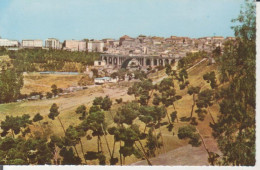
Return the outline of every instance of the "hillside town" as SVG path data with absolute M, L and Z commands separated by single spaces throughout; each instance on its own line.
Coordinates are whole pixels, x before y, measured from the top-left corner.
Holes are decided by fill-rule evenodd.
M 91 40 L 86 39 L 82 40 L 65 40 L 62 42 L 55 38 L 49 38 L 44 41 L 37 39 L 25 39 L 20 42 L 15 40 L 4 39 L 0 38 L 0 47 L 5 47 L 9 50 L 16 50 L 24 48 L 36 48 L 51 49 L 73 51 L 99 52 L 101 53 L 123 55 L 129 56 L 134 55 L 134 56 L 153 55 L 163 56 L 172 57 L 170 56 L 184 57 L 187 52 L 195 52 L 202 51 L 209 52 L 219 46 L 221 47 L 225 41 L 235 38 L 233 37 L 226 37 L 218 36 L 195 38 L 173 36 L 166 38 L 162 37 L 152 36 L 139 35 L 138 37 L 134 38 L 127 35 L 124 35 L 117 40 L 109 38 L 98 40 L 91 39 Z

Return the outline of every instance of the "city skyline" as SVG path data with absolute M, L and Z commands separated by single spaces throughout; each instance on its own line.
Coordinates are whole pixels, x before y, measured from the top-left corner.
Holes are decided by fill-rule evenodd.
M 68 39 L 97 39 L 112 38 L 117 39 L 124 35 L 128 35 L 132 37 L 136 37 L 141 34 L 149 36 L 154 36 L 169 37 L 173 35 L 180 36 L 187 36 L 192 38 L 196 38 L 208 36 L 234 36 L 231 26 L 235 24 L 230 21 L 238 16 L 243 0 L 214 0 L 209 2 L 204 0 L 196 0 L 194 1 L 184 0 L 180 2 L 173 0 L 166 0 L 162 2 L 155 0 L 132 1 L 128 0 L 123 1 L 113 0 L 105 0 L 89 1 L 77 0 L 72 2 L 67 0 L 63 1 L 59 0 L 53 0 L 39 1 L 33 0 L 29 1 L 23 0 L 0 0 L 0 10 L 3 14 L 0 18 L 0 36 L 3 38 L 18 40 L 27 39 L 45 39 L 53 37 L 62 41 Z

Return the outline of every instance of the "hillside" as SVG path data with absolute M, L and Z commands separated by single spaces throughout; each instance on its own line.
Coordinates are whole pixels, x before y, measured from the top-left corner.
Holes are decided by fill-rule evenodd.
M 108 95 L 113 101 L 118 98 L 122 98 L 124 102 L 133 100 L 135 97 L 127 95 L 127 89 L 132 84 L 119 84 L 100 86 L 95 86 L 91 88 L 56 98 L 47 100 L 29 101 L 16 103 L 2 104 L 0 106 L 0 119 L 3 121 L 6 115 L 21 115 L 25 113 L 29 114 L 33 117 L 38 112 L 44 116 L 45 128 L 48 129 L 49 133 L 53 133 L 57 135 L 63 135 L 62 128 L 56 128 L 60 126 L 58 120 L 51 121 L 47 116 L 49 112 L 49 109 L 52 103 L 57 103 L 60 109 L 58 110 L 61 112 L 60 117 L 66 129 L 71 124 L 75 125 L 79 123 L 78 115 L 75 112 L 76 108 L 82 104 L 85 104 L 89 108 L 92 102 L 95 97 Z M 186 163 L 185 157 L 190 154 L 194 154 L 194 149 L 197 150 L 198 155 L 204 152 L 202 147 L 191 149 L 186 140 L 179 140 L 176 134 L 179 127 L 180 127 L 188 123 L 179 121 L 178 123 L 174 123 L 174 136 L 164 127 L 162 128 L 162 132 L 164 140 L 164 147 L 158 151 L 159 154 L 163 154 L 172 150 L 176 149 L 183 154 L 178 154 L 173 158 L 181 160 L 176 164 L 182 165 Z M 202 89 L 210 87 L 203 79 L 201 76 L 207 72 L 215 70 L 216 66 L 212 65 L 208 66 L 206 61 L 204 61 L 189 71 L 189 80 L 191 85 L 198 85 L 202 87 Z M 176 109 L 178 112 L 178 117 L 189 116 L 192 103 L 192 97 L 187 93 L 187 89 L 180 91 L 177 85 L 177 94 L 181 95 L 183 98 L 175 103 Z M 211 120 L 209 115 L 207 115 L 204 121 L 199 123 L 198 128 L 200 132 L 205 139 L 208 149 L 215 152 L 217 151 L 216 143 L 212 138 L 211 133 L 211 129 L 208 125 Z M 85 151 L 95 151 L 96 137 L 94 137 L 90 140 L 82 139 L 83 146 Z M 117 109 L 123 104 L 112 104 L 111 113 L 107 112 L 105 113 L 107 125 L 111 125 L 112 121 L 111 114 L 115 114 Z M 30 88 L 37 88 L 39 79 L 37 78 L 29 81 L 25 81 L 25 87 L 36 85 Z M 211 108 L 212 115 L 216 118 L 218 113 L 218 107 L 215 103 Z M 139 160 L 133 156 L 131 156 L 125 160 L 125 164 L 130 164 Z M 40 131 L 40 127 L 36 125 L 30 127 L 34 133 L 35 132 Z M 164 165 L 172 165 L 172 161 L 160 162 L 159 160 L 159 164 Z M 204 165 L 207 157 L 205 156 L 197 163 Z M 144 129 L 144 125 L 138 120 L 134 122 L 140 125 L 140 130 Z M 113 136 L 107 135 L 108 140 L 112 147 Z M 160 76 L 165 76 L 164 69 L 157 75 L 160 80 Z M 109 152 L 105 146 L 103 150 L 106 156 Z M 170 113 L 174 110 L 171 105 L 168 109 L 168 113 Z M 97 164 L 97 161 L 91 161 L 91 164 Z M 115 151 L 115 156 L 119 156 L 117 151 Z M 145 164 L 145 162 L 140 162 L 137 164 Z M 102 143 L 104 143 L 104 139 L 102 137 Z M 115 148 L 118 148 L 117 144 Z M 192 157 L 190 161 L 192 162 Z M 167 121 L 165 117 L 165 121 Z

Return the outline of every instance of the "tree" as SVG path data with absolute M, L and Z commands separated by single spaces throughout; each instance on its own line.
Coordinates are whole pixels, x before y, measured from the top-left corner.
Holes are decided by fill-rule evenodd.
M 187 125 L 187 126 L 180 127 L 178 130 L 178 135 L 179 139 L 186 139 L 186 138 L 190 139 L 189 141 L 189 145 L 190 144 L 193 146 L 197 147 L 201 145 L 200 137 L 198 133 L 196 133 L 196 129 L 195 127 L 191 125 Z
M 254 166 L 256 161 L 255 154 L 256 153 L 255 146 L 255 127 L 256 129 L 255 120 L 256 96 L 255 92 L 256 88 L 256 32 L 256 19 L 255 2 L 247 0 L 245 3 L 245 8 L 241 10 L 240 14 L 237 19 L 233 20 L 233 22 L 238 22 L 238 25 L 233 27 L 237 40 L 228 42 L 225 46 L 223 55 L 220 58 L 220 71 L 221 77 L 227 78 L 222 80 L 229 81 L 225 91 L 221 97 L 222 100 L 220 104 L 220 113 L 217 123 L 211 125 L 213 132 L 213 136 L 217 139 L 219 147 L 224 156 L 217 162 L 222 165 L 250 166 Z
M 214 89 L 217 87 L 216 78 L 215 73 L 216 72 L 212 71 L 210 72 L 209 72 L 203 75 L 203 79 L 207 81 L 207 83 L 210 83 L 211 88 Z
M 158 141 L 160 137 L 160 135 L 154 135 L 153 133 L 153 129 L 149 129 L 147 137 L 147 141 L 145 146 L 147 149 L 147 154 L 149 157 L 153 157 L 155 156 L 155 152 L 156 148 L 159 148 L 163 145 L 161 144 L 163 143 L 159 142 Z
M 112 101 L 107 95 L 103 100 L 101 104 L 101 109 L 106 110 L 104 111 L 108 111 L 111 107 L 112 105 Z
M 128 88 L 128 92 L 127 93 L 128 95 L 132 95 L 133 94 L 135 96 L 136 100 L 138 96 L 139 98 L 138 102 L 142 105 L 147 105 L 149 101 L 149 99 L 150 99 L 153 92 L 154 87 L 152 83 L 152 80 L 148 79 L 146 79 L 140 82 L 134 83 L 134 85 L 133 86 Z M 151 90 L 151 94 L 150 92 Z
M 181 82 L 181 84 L 179 84 L 180 90 L 183 90 L 189 83 L 189 81 L 185 79 L 188 79 L 188 74 L 186 70 L 186 68 L 185 70 L 184 68 L 180 70 L 179 75 L 179 82 Z
M 137 103 L 135 102 L 132 102 L 128 103 L 119 108 L 114 118 L 114 122 L 117 123 L 122 124 L 124 123 L 130 125 L 132 124 L 134 119 L 136 119 L 139 114 L 139 107 Z
M 117 99 L 115 99 L 118 105 L 119 104 L 123 102 L 123 99 L 121 98 Z
M 76 165 L 81 164 L 81 160 L 80 157 L 76 156 L 75 155 L 72 148 L 71 147 L 68 149 L 65 147 L 63 147 L 60 152 L 60 154 L 63 158 L 62 160 L 62 164 L 67 165 Z
M 93 105 L 102 105 L 103 99 L 103 97 L 96 97 L 93 101 Z
M 54 96 L 56 96 L 58 93 L 58 89 L 56 85 L 54 84 L 51 86 L 52 90 L 51 90 Z
M 65 137 L 64 138 L 66 146 L 73 146 L 74 149 L 77 155 L 78 156 L 79 156 L 78 152 L 76 148 L 76 145 L 80 143 L 81 145 L 81 150 L 84 158 L 85 160 L 83 147 L 82 145 L 81 138 L 83 136 L 85 136 L 85 132 L 79 127 L 77 128 L 76 126 L 76 128 L 71 125 L 66 129 Z M 86 164 L 86 159 L 85 162 Z
M 81 120 L 85 119 L 86 115 L 87 115 L 86 106 L 84 105 L 82 105 L 78 107 L 75 112 L 78 114 L 80 114 L 82 115 L 78 118 Z
M 213 105 L 213 91 L 208 89 L 201 91 L 198 95 L 198 99 L 196 100 L 196 104 L 198 109 L 195 112 L 198 114 L 199 120 L 203 121 L 205 116 L 205 113 L 206 115 L 209 111 L 209 113 L 214 124 L 215 122 L 215 121 L 209 109 L 209 107 Z M 207 107 L 207 111 L 206 109 Z
M 217 47 L 212 51 L 213 57 L 217 57 L 221 56 L 221 47 L 219 46 Z
M 170 64 L 166 64 L 165 66 L 166 70 L 165 71 L 168 76 L 170 76 L 172 72 L 172 69 Z
M 50 109 L 50 111 L 48 115 L 49 118 L 53 120 L 57 117 L 59 121 L 64 132 L 65 135 L 65 130 L 64 126 L 61 121 L 61 120 L 58 115 L 61 113 L 58 111 L 59 108 L 57 104 L 55 103 L 53 103 Z
M 105 117 L 104 112 L 100 110 L 95 110 L 97 111 L 90 111 L 90 112 L 89 116 L 85 119 L 83 121 L 80 125 L 79 127 L 86 132 L 87 131 L 91 130 L 92 134 L 92 136 L 97 136 L 97 153 L 100 154 L 96 159 L 98 158 L 99 159 L 101 164 L 104 164 L 104 158 L 102 146 L 101 141 L 101 136 L 105 135 L 104 134 L 104 129 L 106 126 L 105 121 Z M 91 160 L 93 158 L 89 159 L 88 154 L 84 156 L 87 160 Z M 96 107 L 98 107 L 97 105 Z
M 197 87 L 192 86 L 188 88 L 188 93 L 189 95 L 193 95 L 193 103 L 190 116 L 190 120 L 193 116 L 193 112 L 196 102 L 196 96 L 194 95 L 198 95 L 200 91 L 200 87 L 197 86 Z
M 39 124 L 41 128 L 43 133 L 44 133 L 43 126 L 42 128 L 41 120 L 43 120 L 43 116 L 40 115 L 40 113 L 38 113 L 34 116 L 33 121 L 34 122 L 39 122 Z
M 1 88 L 0 95 L 0 103 L 3 103 L 12 102 L 16 100 L 17 100 L 20 95 L 20 91 L 23 86 L 23 78 L 22 74 L 17 72 L 15 69 L 9 69 L 5 70 L 2 70 L 0 73 L 0 90 Z
M 160 103 L 160 101 L 165 105 L 163 106 L 168 107 L 172 105 L 174 105 L 173 106 L 175 110 L 175 107 L 174 102 L 182 98 L 182 97 L 176 94 L 176 91 L 174 87 L 174 83 L 172 78 L 164 78 L 160 83 L 158 87 L 158 91 L 161 93 L 161 97 L 155 96 L 153 103 L 156 105 Z M 168 119 L 170 125 L 171 123 L 171 121 L 169 116 L 167 113 L 167 117 Z
M 47 92 L 46 97 L 47 99 L 52 98 L 53 94 L 51 92 Z
M 11 116 L 6 116 L 6 117 L 5 121 L 2 121 L 1 124 L 1 129 L 3 130 L 1 134 L 2 137 L 6 136 L 10 131 L 11 133 L 13 138 L 18 134 L 24 129 L 26 129 L 26 128 L 28 124 L 32 124 L 32 120 L 31 122 L 30 117 L 28 114 L 25 114 L 20 117 L 18 116 L 15 117 Z

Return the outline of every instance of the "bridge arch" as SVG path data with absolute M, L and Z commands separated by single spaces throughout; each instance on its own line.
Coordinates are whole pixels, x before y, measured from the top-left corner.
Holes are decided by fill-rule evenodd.
M 154 65 L 154 66 L 158 66 L 158 64 L 157 59 L 153 59 Z
M 140 65 L 141 65 L 139 60 L 134 58 L 129 58 L 124 61 L 123 62 L 121 66 L 121 68 L 127 68 L 130 63 L 131 65 L 131 61 L 133 63 L 138 67 L 140 67 Z
M 108 60 L 108 64 L 112 64 L 113 62 L 113 57 L 109 57 Z
M 118 64 L 118 59 L 119 58 L 115 57 L 113 59 L 113 64 L 116 65 Z
M 159 66 L 163 65 L 163 59 L 159 59 L 159 61 L 158 65 L 161 65 Z
M 151 66 L 151 59 L 146 59 L 146 66 Z
M 106 64 L 108 64 L 108 60 L 106 56 L 105 56 L 103 60 L 105 60 Z

